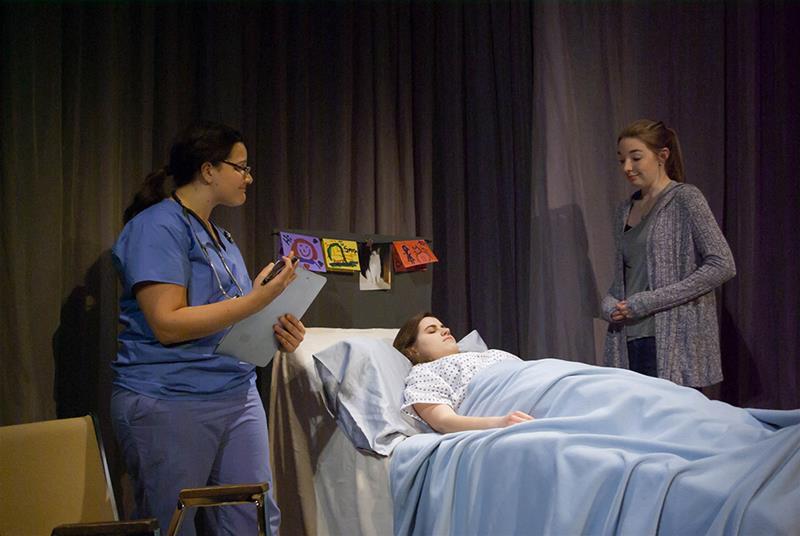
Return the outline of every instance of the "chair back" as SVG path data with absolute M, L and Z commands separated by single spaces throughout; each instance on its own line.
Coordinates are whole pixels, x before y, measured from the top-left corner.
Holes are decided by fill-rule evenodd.
M 105 456 L 94 417 L 86 417 L 63 419 L 0 427 L 0 535 L 31 534 L 49 535 L 54 526 L 65 523 L 112 521 L 119 519 Z

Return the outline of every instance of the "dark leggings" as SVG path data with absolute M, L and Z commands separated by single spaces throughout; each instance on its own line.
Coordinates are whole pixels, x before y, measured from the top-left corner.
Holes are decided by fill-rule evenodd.
M 654 377 L 658 376 L 657 366 L 655 337 L 645 337 L 628 341 L 627 345 L 629 364 L 630 370 L 646 375 Z

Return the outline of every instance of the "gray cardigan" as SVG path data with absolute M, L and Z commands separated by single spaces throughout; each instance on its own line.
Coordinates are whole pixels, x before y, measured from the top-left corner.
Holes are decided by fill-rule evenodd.
M 632 295 L 626 300 L 635 319 L 655 314 L 655 322 L 658 376 L 682 385 L 699 386 L 710 385 L 722 381 L 718 326 L 714 290 L 736 274 L 732 253 L 702 193 L 693 185 L 677 184 L 667 191 L 652 210 L 656 210 L 647 238 L 647 270 L 650 290 Z M 626 337 L 622 324 L 612 322 L 610 317 L 615 305 L 625 297 L 621 239 L 632 205 L 630 198 L 619 206 L 615 215 L 614 232 L 616 248 L 614 280 L 602 303 L 602 315 L 610 322 L 605 344 L 604 360 L 606 365 L 628 368 Z

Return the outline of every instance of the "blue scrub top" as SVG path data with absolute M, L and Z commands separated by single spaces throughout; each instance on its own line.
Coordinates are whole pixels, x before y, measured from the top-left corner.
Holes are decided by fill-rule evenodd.
M 220 398 L 248 388 L 255 383 L 255 367 L 229 356 L 215 353 L 214 349 L 227 329 L 203 338 L 168 346 L 159 343 L 146 321 L 132 290 L 137 283 L 146 282 L 173 283 L 187 288 L 189 306 L 208 304 L 228 299 L 220 290 L 215 276 L 195 236 L 205 244 L 210 258 L 226 292 L 232 296 L 238 293 L 238 289 L 220 261 L 219 251 L 244 292 L 250 292 L 251 282 L 240 251 L 228 233 L 219 233 L 225 249 L 215 248 L 212 238 L 200 223 L 190 216 L 173 200 L 166 199 L 141 212 L 126 224 L 112 250 L 113 259 L 122 281 L 123 291 L 120 301 L 120 322 L 124 327 L 118 339 L 119 345 L 117 357 L 112 366 L 115 373 L 114 384 L 138 393 L 161 399 L 195 399 Z

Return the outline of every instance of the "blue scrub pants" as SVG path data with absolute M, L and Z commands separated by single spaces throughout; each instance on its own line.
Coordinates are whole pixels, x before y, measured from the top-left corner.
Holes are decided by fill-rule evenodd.
M 179 491 L 183 488 L 225 484 L 268 482 L 271 488 L 265 506 L 272 535 L 277 535 L 280 513 L 272 495 L 272 477 L 270 468 L 267 426 L 264 409 L 255 385 L 249 389 L 222 399 L 198 400 L 166 400 L 151 398 L 116 386 L 112 394 L 111 406 L 114 431 L 135 489 L 136 507 L 133 518 L 156 517 L 162 530 L 166 531 L 177 503 Z M 247 535 L 257 533 L 256 509 L 253 504 L 199 509 L 207 516 L 207 526 L 213 534 Z M 194 518 L 197 508 L 187 512 L 179 532 L 181 536 L 195 536 Z

